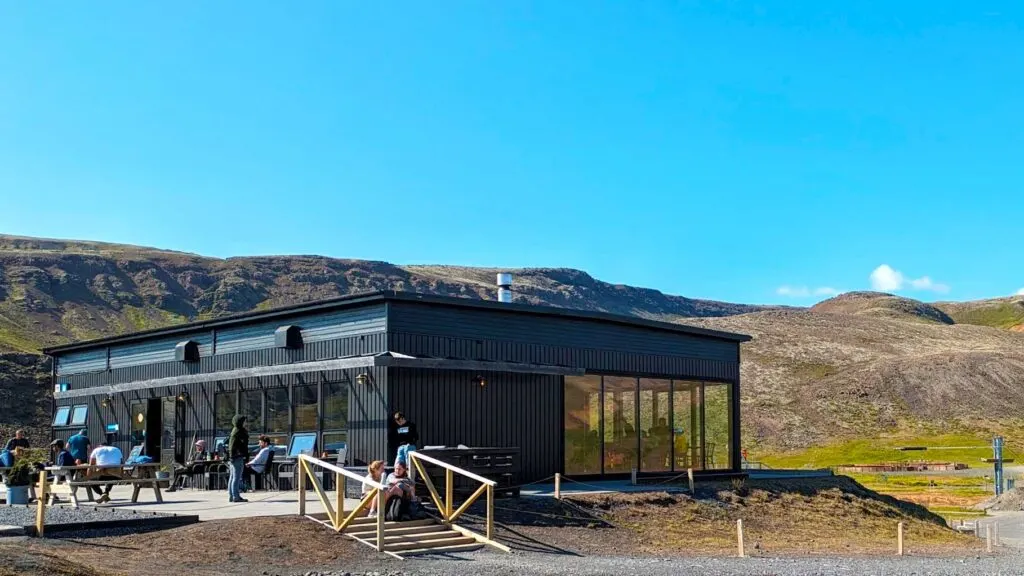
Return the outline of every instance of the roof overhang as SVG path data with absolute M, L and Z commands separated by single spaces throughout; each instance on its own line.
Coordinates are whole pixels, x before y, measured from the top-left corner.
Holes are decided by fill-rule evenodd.
M 388 352 L 380 355 L 354 357 L 267 366 L 262 366 L 159 378 L 54 392 L 54 398 L 59 399 L 120 393 L 146 389 L 252 378 L 309 373 L 347 369 L 385 367 L 526 373 L 557 375 L 584 375 L 584 369 L 562 366 L 469 360 L 430 358 L 423 358 Z

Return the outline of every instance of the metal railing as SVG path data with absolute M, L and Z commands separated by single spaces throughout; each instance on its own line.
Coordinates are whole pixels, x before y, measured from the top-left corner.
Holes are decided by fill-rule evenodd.
M 376 499 L 377 503 L 376 528 L 376 539 L 375 548 L 381 552 L 385 552 L 385 517 L 384 513 L 386 493 L 386 487 L 382 484 L 361 476 L 353 472 L 302 453 L 299 457 L 297 480 L 299 495 L 299 514 L 333 528 L 337 532 L 342 532 Z M 357 481 L 371 488 L 352 511 L 346 515 L 344 508 L 346 478 Z M 323 505 L 328 518 L 327 522 L 306 514 L 306 489 L 307 479 Z M 336 490 L 335 503 L 332 503 L 321 483 L 315 470 L 317 468 L 336 473 Z
M 509 553 L 509 547 L 494 541 L 494 489 L 498 483 L 450 464 L 412 450 L 408 455 L 411 462 L 415 467 L 427 488 L 444 524 L 450 528 L 476 540 Z M 485 534 L 480 534 L 462 526 L 458 526 L 454 522 L 461 517 L 478 498 L 486 493 Z M 480 483 L 480 487 L 474 492 L 456 509 L 454 501 L 455 473 Z M 424 467 L 425 463 L 443 468 L 445 472 L 444 498 L 442 498 Z

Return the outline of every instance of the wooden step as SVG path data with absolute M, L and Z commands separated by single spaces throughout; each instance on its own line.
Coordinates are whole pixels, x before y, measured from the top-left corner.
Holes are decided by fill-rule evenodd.
M 384 540 L 386 545 L 414 542 L 422 542 L 424 543 L 436 540 L 466 536 L 460 532 L 445 529 L 440 531 L 420 534 L 412 534 L 385 536 Z M 363 538 L 372 545 L 376 545 L 376 538 Z
M 413 540 L 405 542 L 385 543 L 385 551 L 398 552 L 409 550 L 420 550 L 449 548 L 455 546 L 460 546 L 470 544 L 478 544 L 475 539 L 458 534 L 456 536 L 445 538 L 430 540 Z
M 396 522 L 385 522 L 385 529 L 396 527 L 405 527 L 424 526 L 437 524 L 436 520 L 427 517 L 427 519 Z M 345 529 L 358 527 L 359 528 L 376 530 L 376 518 L 355 518 Z
M 429 547 L 393 552 L 402 557 L 418 556 L 432 554 L 444 554 L 451 553 L 466 552 L 478 550 L 483 547 L 483 544 L 475 541 L 471 542 L 473 543 L 448 546 L 436 547 L 437 548 Z
M 434 524 L 426 526 L 396 527 L 385 528 L 385 537 L 392 535 L 401 535 L 424 534 L 448 531 L 448 528 L 440 524 Z M 375 529 L 368 529 L 364 527 L 358 527 L 354 530 L 347 527 L 342 533 L 364 539 L 376 539 L 377 534 Z

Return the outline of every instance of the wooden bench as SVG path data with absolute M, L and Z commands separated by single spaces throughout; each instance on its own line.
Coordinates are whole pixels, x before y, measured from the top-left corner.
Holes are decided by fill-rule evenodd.
M 148 486 L 154 490 L 156 502 L 163 503 L 162 495 L 156 473 L 161 468 L 161 463 L 152 463 L 104 467 L 85 465 L 62 467 L 47 467 L 46 470 L 54 475 L 55 479 L 47 491 L 52 496 L 62 493 L 68 496 L 76 509 L 79 505 L 77 490 L 84 487 L 89 501 L 94 502 L 92 486 L 129 485 L 133 487 L 131 502 L 136 503 L 142 489 Z M 116 476 L 118 479 L 93 479 L 103 475 Z

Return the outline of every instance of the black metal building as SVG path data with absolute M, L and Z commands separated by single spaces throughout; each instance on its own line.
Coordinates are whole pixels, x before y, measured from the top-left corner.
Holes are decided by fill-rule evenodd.
M 107 437 L 124 451 L 140 443 L 160 461 L 182 460 L 194 440 L 201 437 L 211 446 L 228 433 L 234 413 L 247 415 L 251 433 L 267 433 L 279 446 L 315 446 L 317 452 L 346 446 L 349 462 L 391 459 L 397 447 L 389 444 L 389 414 L 399 409 L 420 426 L 421 445 L 520 448 L 523 482 L 544 478 L 558 471 L 574 476 L 662 473 L 693 468 L 699 475 L 740 470 L 739 347 L 748 336 L 635 318 L 557 308 L 381 291 L 52 348 L 44 352 L 54 358 L 54 437 L 66 438 L 85 426 L 93 438 Z

